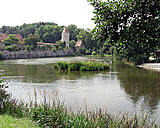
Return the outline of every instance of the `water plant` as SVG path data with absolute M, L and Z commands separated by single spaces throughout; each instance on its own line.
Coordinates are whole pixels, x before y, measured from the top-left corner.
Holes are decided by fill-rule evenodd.
M 54 67 L 55 68 L 60 70 L 73 71 L 98 71 L 105 70 L 109 69 L 109 64 L 107 63 L 98 62 L 90 61 L 74 61 L 70 62 L 58 62 L 53 65 Z

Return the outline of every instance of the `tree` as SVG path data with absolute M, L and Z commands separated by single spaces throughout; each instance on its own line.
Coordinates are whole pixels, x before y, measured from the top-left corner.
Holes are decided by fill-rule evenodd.
M 44 42 L 51 43 L 53 43 L 54 37 L 53 33 L 46 32 L 43 36 L 43 38 Z
M 43 35 L 45 34 L 44 30 L 43 30 L 45 26 L 43 25 L 41 25 L 37 30 L 35 33 L 36 36 L 38 36 L 39 40 L 43 40 Z
M 4 33 L 9 34 L 15 34 L 17 32 L 18 28 L 16 27 L 8 27 L 7 31 Z
M 13 43 L 18 43 L 19 41 L 19 40 L 15 35 L 11 34 L 3 41 L 7 46 L 8 46 L 12 44 Z
M 75 40 L 71 40 L 69 43 L 69 47 L 73 49 L 75 49 L 76 40 L 75 42 Z
M 153 0 L 155 1 L 149 0 L 131 0 L 133 1 L 128 0 L 122 1 L 123 0 L 118 1 L 114 1 L 104 2 L 100 0 L 90 0 L 90 4 L 94 7 L 94 12 L 93 12 L 95 15 L 93 19 L 96 25 L 96 26 L 93 30 L 94 35 L 95 39 L 100 40 L 104 40 L 109 39 L 108 43 L 113 46 L 113 45 L 116 47 L 117 53 L 120 58 L 124 58 L 128 60 L 129 61 L 134 61 L 136 65 L 137 64 L 141 63 L 142 59 L 144 61 L 148 61 L 149 59 L 150 53 L 154 51 L 157 47 L 158 45 L 158 41 L 160 37 L 160 7 L 159 9 L 160 1 L 158 0 Z
M 90 30 L 82 30 L 84 31 L 80 31 L 79 34 L 78 36 L 77 34 L 77 38 L 78 40 L 82 40 L 82 42 L 83 42 L 85 47 L 88 49 L 92 49 L 95 45 L 95 41 L 93 40 L 92 39 L 92 34 L 88 31 Z
M 23 44 L 32 45 L 33 45 L 35 49 L 37 47 L 37 43 L 39 40 L 37 36 L 31 34 L 27 37 L 29 38 L 24 38 L 23 42 L 25 43 Z
M 59 46 L 61 50 L 61 48 L 64 49 L 66 45 L 65 42 L 60 41 L 56 41 L 56 45 L 57 43 L 59 49 Z
M 2 31 L 0 32 L 5 33 L 7 30 L 7 26 L 2 25 L 4 26 L 2 26 Z

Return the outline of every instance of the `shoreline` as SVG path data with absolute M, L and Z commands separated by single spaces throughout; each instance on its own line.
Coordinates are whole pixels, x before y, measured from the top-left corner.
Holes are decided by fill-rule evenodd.
M 1 51 L 2 54 L 4 58 L 4 60 L 17 59 L 23 59 L 38 58 L 44 58 L 57 57 L 72 56 L 76 55 L 74 51 L 75 50 L 69 49 L 65 50 L 66 51 L 59 50 L 55 52 L 51 50 L 39 51 Z
M 140 65 L 134 65 L 133 62 L 127 62 L 127 61 L 123 59 L 122 62 L 126 64 L 127 65 L 133 66 L 145 69 L 146 70 L 154 71 L 159 72 L 160 72 L 160 63 L 144 63 Z
M 136 67 L 138 67 L 148 70 L 150 70 L 160 72 L 160 63 L 145 63 L 143 64 Z

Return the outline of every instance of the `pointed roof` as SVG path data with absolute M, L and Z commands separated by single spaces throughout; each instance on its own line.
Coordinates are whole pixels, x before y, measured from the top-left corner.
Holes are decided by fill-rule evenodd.
M 65 33 L 69 33 L 68 29 L 67 28 L 66 26 L 63 31 Z
M 80 47 L 82 44 L 82 40 L 78 40 L 75 45 L 75 47 Z

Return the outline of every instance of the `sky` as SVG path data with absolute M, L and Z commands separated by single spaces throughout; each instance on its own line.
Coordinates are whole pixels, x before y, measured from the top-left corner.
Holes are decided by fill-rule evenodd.
M 87 0 L 41 0 L 3 0 L 0 2 L 1 8 L 0 7 L 1 10 L 0 27 L 4 26 L 2 25 L 9 26 L 19 26 L 24 24 L 22 23 L 27 23 L 27 24 L 31 23 L 42 22 L 52 22 L 56 23 L 60 26 L 62 25 L 67 26 L 71 24 L 75 24 L 78 28 L 82 28 L 87 29 L 87 28 L 92 29 L 95 27 L 94 23 L 91 19 L 93 18 L 93 8 L 87 1 Z

